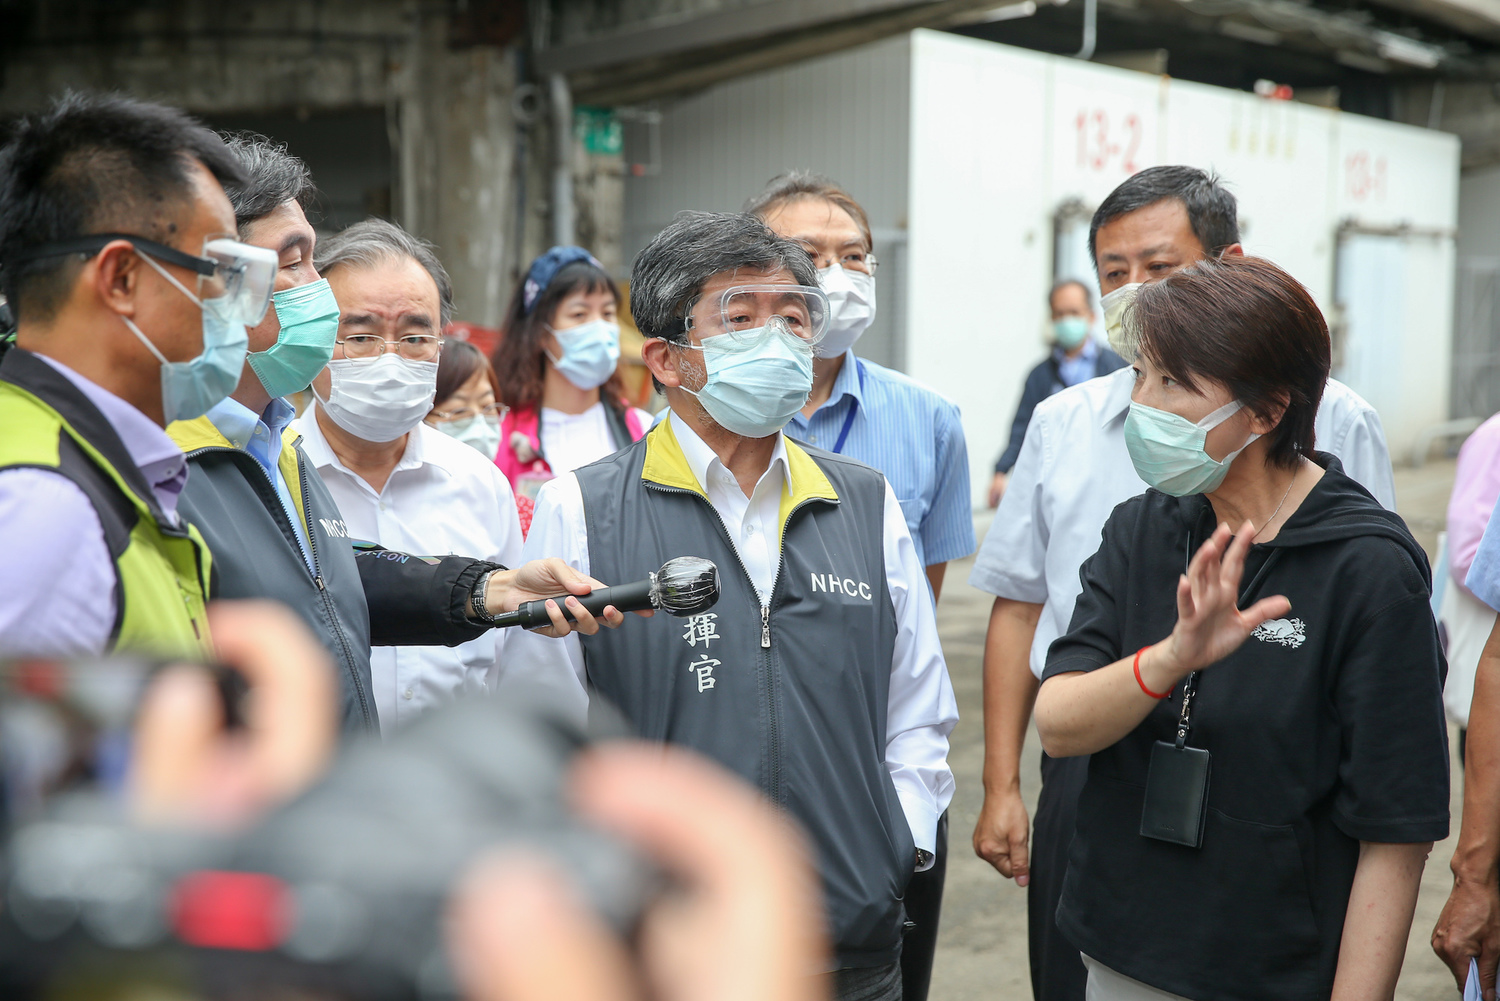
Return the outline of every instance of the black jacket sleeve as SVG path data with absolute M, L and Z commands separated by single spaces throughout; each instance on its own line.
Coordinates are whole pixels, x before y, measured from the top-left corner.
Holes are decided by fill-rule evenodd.
M 1010 430 L 1009 443 L 994 467 L 997 473 L 1009 473 L 1018 459 L 1029 423 L 1036 406 L 1051 394 L 1055 368 L 1050 358 L 1045 359 L 1030 372 L 1024 384 L 1022 397 Z
M 466 614 L 471 592 L 481 576 L 491 570 L 506 569 L 499 564 L 460 556 L 426 557 L 397 552 L 361 541 L 354 548 L 369 611 L 371 646 L 439 645 L 452 647 L 483 635 L 491 627 L 471 621 Z

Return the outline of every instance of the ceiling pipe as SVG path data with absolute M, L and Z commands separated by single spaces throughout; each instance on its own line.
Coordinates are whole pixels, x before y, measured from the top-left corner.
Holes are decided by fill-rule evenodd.
M 1090 60 L 1095 52 L 1097 36 L 1097 0 L 1085 0 L 1084 7 L 1083 32 L 1081 49 L 1073 56 L 1082 60 Z

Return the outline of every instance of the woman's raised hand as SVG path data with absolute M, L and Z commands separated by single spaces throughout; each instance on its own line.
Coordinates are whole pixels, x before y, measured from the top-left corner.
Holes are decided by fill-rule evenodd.
M 1178 678 L 1218 662 L 1238 648 L 1262 622 L 1285 614 L 1292 607 L 1288 598 L 1279 595 L 1263 599 L 1244 611 L 1237 609 L 1238 594 L 1246 557 L 1255 533 L 1254 525 L 1248 519 L 1233 538 L 1228 524 L 1222 524 L 1200 548 L 1179 580 L 1177 590 L 1178 620 L 1163 652 Z

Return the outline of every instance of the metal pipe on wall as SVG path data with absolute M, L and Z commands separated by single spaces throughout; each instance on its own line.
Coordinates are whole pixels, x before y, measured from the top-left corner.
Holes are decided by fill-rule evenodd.
M 1097 27 L 1097 0 L 1085 0 L 1082 43 L 1079 51 L 1074 54 L 1076 59 L 1091 60 L 1096 49 Z
M 554 73 L 549 78 L 554 144 L 552 202 L 553 244 L 558 245 L 575 243 L 575 212 L 572 165 L 573 140 L 572 133 L 572 96 L 566 77 L 560 73 Z

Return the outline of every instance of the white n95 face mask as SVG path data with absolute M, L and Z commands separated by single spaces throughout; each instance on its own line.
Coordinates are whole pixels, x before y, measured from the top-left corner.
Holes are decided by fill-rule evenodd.
M 1110 347 L 1127 362 L 1134 361 L 1138 348 L 1138 338 L 1133 329 L 1127 329 L 1124 320 L 1126 311 L 1133 303 L 1137 293 L 1144 283 L 1132 283 L 1120 287 L 1102 297 L 1100 303 L 1103 312 L 1105 329 Z
M 876 315 L 875 277 L 871 274 L 844 268 L 836 263 L 818 272 L 819 285 L 829 300 L 830 316 L 827 332 L 814 348 L 814 354 L 820 358 L 833 358 L 844 354 L 870 326 Z
M 331 380 L 329 398 L 318 400 L 330 418 L 349 434 L 371 442 L 393 441 L 415 428 L 432 409 L 439 363 L 435 361 L 409 361 L 389 352 L 375 359 L 333 359 L 328 364 Z

